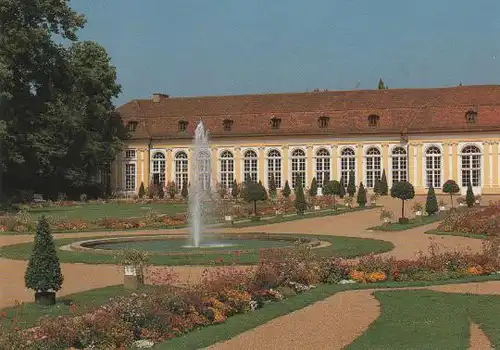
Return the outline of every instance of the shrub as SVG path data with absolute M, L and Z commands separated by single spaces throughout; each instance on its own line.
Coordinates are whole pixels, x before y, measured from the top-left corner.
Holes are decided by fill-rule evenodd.
M 405 217 L 405 200 L 409 200 L 414 198 L 415 194 L 414 188 L 412 184 L 406 181 L 399 181 L 394 183 L 391 189 L 391 197 L 401 199 L 402 203 L 402 215 L 400 219 L 400 223 L 406 223 L 409 221 Z
M 388 184 L 385 169 L 384 169 L 382 173 L 382 176 L 380 182 L 380 195 L 383 196 L 387 196 L 388 194 L 389 189 L 388 188 Z
M 174 199 L 176 194 L 178 193 L 178 190 L 175 182 L 172 181 L 167 184 L 167 192 L 170 198 L 170 199 Z M 163 192 L 163 188 L 161 187 L 160 188 Z
M 268 191 L 271 198 L 275 198 L 277 194 L 277 188 L 274 176 L 274 174 L 271 174 Z
M 447 180 L 443 185 L 443 189 L 441 190 L 445 193 L 448 193 L 450 196 L 450 202 L 453 209 L 454 207 L 453 198 L 453 194 L 459 193 L 460 192 L 460 188 L 457 183 L 453 180 Z
M 185 179 L 183 182 L 181 193 L 181 196 L 185 199 L 187 199 L 189 195 L 188 188 L 188 183 Z
M 375 178 L 375 181 L 373 190 L 374 194 L 376 194 L 380 195 L 380 180 L 379 178 Z
M 139 198 L 144 198 L 145 194 L 146 194 L 144 184 L 145 183 L 141 182 L 138 193 Z
M 291 191 L 288 180 L 286 180 L 285 185 L 282 191 L 283 196 L 288 199 L 291 193 Z
M 314 197 L 316 197 L 318 192 L 318 186 L 317 181 L 315 177 L 313 177 L 309 190 L 308 189 L 309 196 Z
M 357 202 L 360 207 L 365 207 L 367 200 L 366 191 L 362 182 L 361 181 L 359 188 L 357 196 Z
M 472 185 L 470 181 L 469 181 L 467 186 L 466 199 L 466 203 L 469 208 L 473 207 L 475 203 L 475 197 L 473 191 Z
M 34 245 L 25 274 L 25 286 L 29 289 L 39 292 L 57 291 L 61 288 L 63 281 L 60 265 L 52 235 L 50 231 L 49 224 L 45 216 L 43 216 L 38 223 L 34 241 Z
M 346 193 L 346 188 L 343 177 L 341 177 L 339 183 L 340 181 L 340 188 L 338 196 L 342 199 L 345 197 Z
M 233 182 L 233 183 L 231 191 L 231 196 L 234 198 L 232 199 L 237 199 L 238 195 L 239 195 L 240 189 L 237 183 L 236 178 Z
M 439 209 L 437 200 L 433 186 L 431 185 L 428 191 L 426 202 L 425 211 L 430 215 L 437 213 Z
M 354 197 L 355 192 L 356 194 L 355 177 L 355 172 L 353 171 L 351 171 L 349 175 L 349 179 L 347 189 L 347 193 L 348 193 L 350 197 Z
M 244 185 L 242 193 L 245 201 L 249 202 L 253 202 L 253 206 L 254 208 L 253 212 L 254 216 L 257 216 L 257 201 L 264 201 L 268 198 L 264 188 L 260 183 L 256 183 L 252 181 L 248 176 Z
M 303 215 L 305 211 L 307 208 L 307 203 L 305 197 L 304 192 L 301 181 L 299 179 L 297 182 L 296 180 L 295 197 L 295 206 L 296 210 L 299 215 Z
M 336 200 L 335 196 L 338 195 L 340 196 L 341 190 L 341 184 L 339 181 L 333 180 L 334 181 L 329 181 L 324 184 L 323 187 L 323 195 L 327 196 L 331 196 L 333 200 L 333 204 L 335 210 L 336 208 Z

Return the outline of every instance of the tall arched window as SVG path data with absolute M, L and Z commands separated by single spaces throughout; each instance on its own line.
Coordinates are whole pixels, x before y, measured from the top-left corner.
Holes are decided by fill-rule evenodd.
M 375 180 L 381 178 L 381 155 L 379 150 L 374 147 L 370 147 L 366 152 L 366 186 L 369 188 L 374 188 Z
M 319 187 L 322 187 L 325 182 L 330 180 L 330 153 L 327 149 L 321 148 L 316 153 L 316 179 Z
M 351 172 L 355 175 L 355 167 L 356 163 L 355 152 L 352 148 L 349 147 L 344 149 L 341 152 L 341 179 L 345 188 L 347 186 L 349 182 L 349 177 L 351 176 Z M 355 179 L 354 180 L 356 183 Z
M 282 186 L 281 180 L 282 176 L 281 153 L 277 150 L 269 150 L 267 157 L 267 182 L 268 188 L 271 181 L 273 177 L 277 188 L 281 188 Z
M 199 176 L 199 180 L 203 191 L 207 191 L 210 189 L 211 169 L 211 160 L 210 153 L 201 151 L 198 156 Z
M 394 182 L 403 181 L 407 181 L 407 154 L 406 150 L 402 147 L 395 147 L 392 152 L 392 181 Z
M 166 170 L 165 161 L 165 155 L 161 152 L 157 152 L 153 154 L 152 161 L 152 173 L 151 171 L 152 180 L 153 184 L 158 185 L 165 186 L 165 168 Z
M 176 153 L 175 158 L 175 182 L 176 186 L 179 191 L 183 188 L 185 182 L 187 184 L 189 180 L 187 179 L 189 178 L 188 173 L 189 175 L 188 168 L 188 157 L 186 153 L 182 151 Z
M 305 183 L 306 173 L 306 156 L 305 152 L 301 149 L 295 149 L 292 153 L 292 181 L 292 187 L 295 188 L 298 179 L 302 185 L 303 188 L 307 184 Z
M 232 187 L 234 179 L 234 159 L 233 154 L 229 151 L 225 151 L 221 153 L 220 160 L 220 178 L 221 186 L 228 189 Z
M 244 153 L 243 166 L 244 174 L 243 179 L 245 182 L 248 177 L 254 182 L 258 182 L 258 157 L 256 152 L 252 150 L 248 150 Z
M 426 151 L 426 156 L 425 154 L 426 159 L 425 163 L 426 169 L 426 186 L 428 187 L 441 188 L 441 152 L 439 148 L 435 146 L 430 146 Z
M 469 181 L 471 182 L 472 186 L 477 187 L 481 186 L 481 152 L 479 148 L 475 146 L 470 145 L 463 148 L 461 158 L 462 162 L 461 167 L 461 174 L 462 186 L 464 187 L 468 185 Z

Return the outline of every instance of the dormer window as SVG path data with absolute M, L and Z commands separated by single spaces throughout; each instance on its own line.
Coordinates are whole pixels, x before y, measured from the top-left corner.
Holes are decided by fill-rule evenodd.
M 185 132 L 187 129 L 187 127 L 189 123 L 186 121 L 182 120 L 178 122 L 178 127 L 180 132 Z
M 281 123 L 281 119 L 279 118 L 274 117 L 272 118 L 271 119 L 271 128 L 274 129 L 279 129 Z
M 129 121 L 126 126 L 128 131 L 131 132 L 135 132 L 137 127 L 138 123 L 137 121 Z
M 368 123 L 370 127 L 374 127 L 378 126 L 379 120 L 380 117 L 377 115 L 370 115 L 368 118 Z
M 223 122 L 223 125 L 224 131 L 231 131 L 233 123 L 233 120 L 227 119 L 226 118 Z
M 469 110 L 466 114 L 466 121 L 467 123 L 472 124 L 476 122 L 477 118 L 477 112 L 473 111 L 474 110 Z
M 318 126 L 321 128 L 327 128 L 328 126 L 329 121 L 329 117 L 327 116 L 322 116 L 318 118 Z

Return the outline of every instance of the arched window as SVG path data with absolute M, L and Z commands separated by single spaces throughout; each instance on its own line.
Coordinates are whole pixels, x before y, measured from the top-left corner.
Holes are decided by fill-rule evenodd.
M 462 162 L 461 167 L 461 178 L 463 187 L 467 186 L 470 181 L 473 187 L 477 187 L 481 186 L 481 152 L 479 148 L 475 146 L 470 145 L 463 148 L 461 158 Z
M 201 185 L 201 189 L 204 191 L 208 191 L 210 189 L 211 169 L 211 160 L 210 153 L 201 151 L 198 155 L 199 176 L 199 180 Z
M 369 188 L 374 188 L 375 180 L 381 178 L 381 155 L 379 150 L 374 147 L 370 147 L 366 152 L 366 186 Z
M 321 148 L 316 153 L 316 179 L 319 187 L 322 187 L 325 182 L 330 180 L 330 153 L 327 149 Z
M 426 169 L 426 186 L 428 187 L 441 188 L 441 162 L 442 164 L 441 157 L 441 152 L 439 148 L 435 146 L 430 146 L 426 151 L 426 156 L 425 154 L 426 159 L 425 163 Z
M 152 161 L 152 180 L 153 184 L 158 185 L 165 186 L 165 168 L 166 170 L 165 161 L 165 155 L 161 152 L 157 152 L 153 154 Z
M 351 173 L 353 173 L 355 177 L 355 167 L 356 161 L 355 156 L 355 152 L 352 148 L 348 147 L 348 148 L 343 149 L 341 153 L 341 179 L 343 183 L 344 187 L 347 187 Z M 356 183 L 355 179 L 354 180 Z
M 254 182 L 258 182 L 258 157 L 255 151 L 251 150 L 247 150 L 244 154 L 244 160 L 243 158 L 244 166 L 244 174 L 243 179 L 245 182 L 248 177 Z
M 305 187 L 306 167 L 306 156 L 305 152 L 301 149 L 297 149 L 292 152 L 292 175 L 292 187 L 294 188 L 296 187 L 297 179 L 301 183 L 303 188 Z
M 185 182 L 187 186 L 189 176 L 187 175 L 189 174 L 188 169 L 188 157 L 186 153 L 182 151 L 181 152 L 177 152 L 175 156 L 175 180 L 176 186 L 179 192 L 183 187 Z
M 392 152 L 392 181 L 394 182 L 403 181 L 407 181 L 407 154 L 406 150 L 402 147 L 395 147 Z
M 227 189 L 232 188 L 233 183 L 234 179 L 234 159 L 233 154 L 229 151 L 223 151 L 220 157 L 220 178 L 221 186 Z
M 277 188 L 282 188 L 281 177 L 282 172 L 281 165 L 281 153 L 277 150 L 269 150 L 267 157 L 267 182 L 268 188 L 271 181 L 273 177 Z

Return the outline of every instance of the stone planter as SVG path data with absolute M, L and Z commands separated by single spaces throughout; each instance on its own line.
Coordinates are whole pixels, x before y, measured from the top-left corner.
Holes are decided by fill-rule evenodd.
M 476 204 L 480 204 L 480 201 L 478 200 L 475 201 Z
M 314 210 L 318 211 L 319 209 L 320 211 L 321 207 L 316 205 L 314 206 Z
M 125 267 L 124 265 L 124 288 L 127 289 L 134 290 L 138 289 L 139 285 L 140 285 L 138 272 L 135 266 L 130 265 L 126 265 Z
M 39 292 L 35 292 L 35 303 L 41 305 L 54 305 L 56 302 L 56 293 L 53 291 L 37 291 Z
M 442 206 L 438 209 L 441 211 L 446 211 L 446 207 L 444 206 Z
M 233 220 L 232 216 L 228 215 L 230 216 L 225 216 L 225 221 L 230 222 Z
M 383 218 L 383 220 L 385 224 L 389 224 L 391 221 L 391 219 L 387 217 L 385 218 Z
M 459 203 L 459 206 L 462 207 L 466 206 L 466 204 L 464 203 Z
M 416 211 L 415 214 L 417 216 L 422 216 L 422 211 Z
M 404 224 L 402 225 L 407 224 L 409 223 L 409 219 L 405 217 L 406 218 L 399 218 L 398 220 L 399 224 Z

